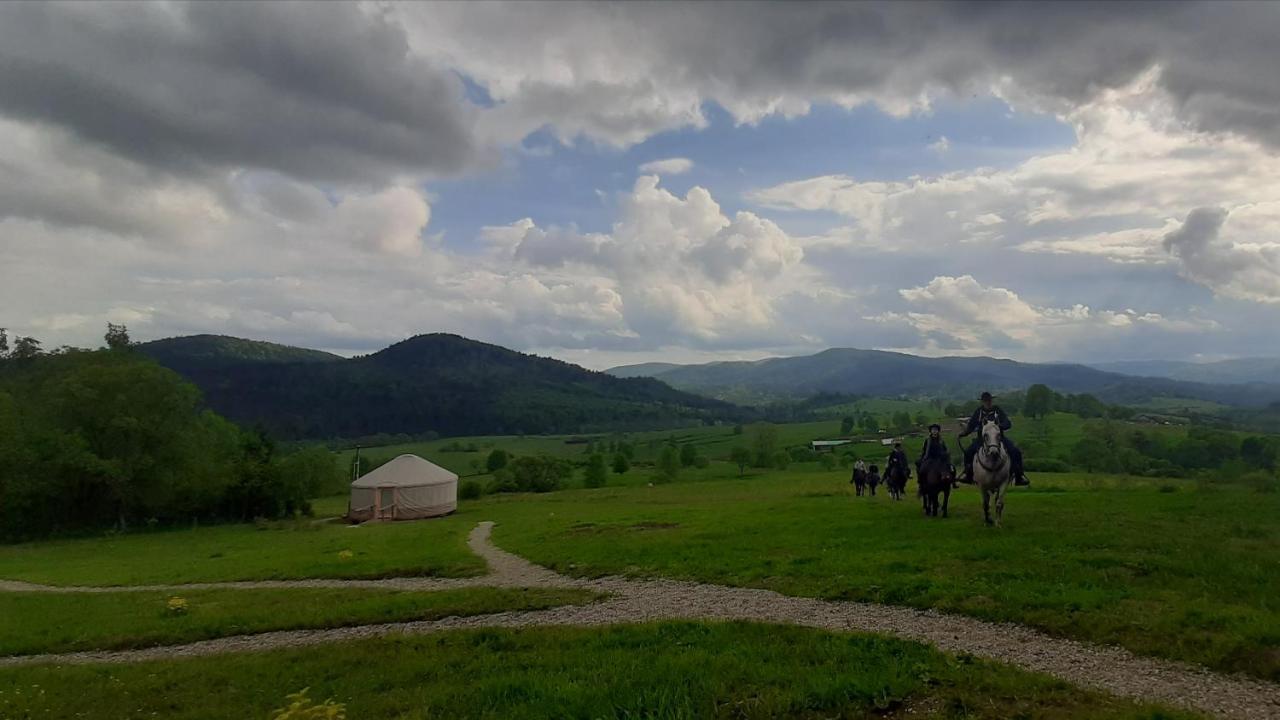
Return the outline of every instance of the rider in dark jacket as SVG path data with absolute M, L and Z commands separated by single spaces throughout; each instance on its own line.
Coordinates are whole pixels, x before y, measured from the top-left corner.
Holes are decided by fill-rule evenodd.
M 1024 473 L 1022 452 L 1009 438 L 1007 432 L 1011 427 L 1011 422 L 1003 410 L 993 403 L 994 397 L 988 392 L 983 392 L 980 398 L 981 404 L 971 416 L 961 437 L 977 432 L 989 421 L 995 421 L 1002 432 L 1002 440 L 1011 460 L 1011 472 L 1017 485 L 1024 486 L 1030 484 Z M 977 437 L 965 450 L 964 458 L 965 468 L 964 482 L 973 484 L 973 464 L 974 458 L 981 444 L 981 438 Z
M 885 475 L 888 476 L 892 468 L 896 465 L 900 465 L 908 479 L 911 477 L 910 467 L 907 456 L 900 442 L 896 442 L 893 450 L 888 457 Z
M 951 467 L 951 461 L 947 444 L 941 436 L 941 426 L 933 423 L 929 428 L 929 435 L 925 440 L 920 456 L 916 462 L 916 469 L 919 474 L 924 461 L 931 459 L 938 459 L 945 463 L 951 470 L 954 477 L 954 467 Z

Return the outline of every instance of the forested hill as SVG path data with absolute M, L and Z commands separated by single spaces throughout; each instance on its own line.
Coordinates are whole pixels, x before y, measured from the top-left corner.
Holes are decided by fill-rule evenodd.
M 256 361 L 190 362 L 188 356 L 154 352 L 144 345 L 142 350 L 191 379 L 203 391 L 208 405 L 227 417 L 244 424 L 260 424 L 277 437 L 292 439 L 354 438 L 380 433 L 457 435 L 562 432 L 668 427 L 680 421 L 739 420 L 746 411 L 730 404 L 682 392 L 650 378 L 622 379 L 553 359 L 537 357 L 453 335 L 435 334 L 417 336 L 370 355 L 349 359 L 330 357 L 324 362 L 306 354 L 287 361 L 274 354 Z M 162 342 L 180 346 L 194 338 L 177 338 Z
M 327 362 L 343 359 L 328 352 L 272 343 L 218 335 L 202 334 L 189 336 L 170 338 L 137 344 L 134 348 L 164 365 L 180 372 L 193 368 L 266 363 L 292 363 Z
M 626 366 L 609 370 L 612 375 L 635 376 L 638 369 L 679 389 L 742 403 L 757 403 L 778 399 L 804 397 L 823 392 L 889 396 L 903 394 L 973 394 L 983 389 L 1010 390 L 1041 383 L 1063 392 L 1092 393 L 1114 403 L 1140 402 L 1155 397 L 1180 397 L 1247 406 L 1263 406 L 1280 398 L 1280 384 L 1218 385 L 1180 381 L 1164 378 L 1132 377 L 1075 364 L 1059 363 L 1034 364 L 986 357 L 921 357 L 895 352 L 840 348 L 800 357 L 776 358 L 747 362 L 725 362 L 669 367 Z

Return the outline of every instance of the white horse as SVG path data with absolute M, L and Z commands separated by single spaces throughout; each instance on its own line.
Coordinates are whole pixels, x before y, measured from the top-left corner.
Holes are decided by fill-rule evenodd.
M 983 509 L 986 524 L 1000 527 L 1004 508 L 1004 498 L 1007 487 L 1011 480 L 1011 462 L 1003 442 L 1002 433 L 998 425 L 993 421 L 987 421 L 981 431 L 982 444 L 974 459 L 974 480 L 982 491 Z M 990 504 L 994 496 L 996 516 L 993 523 L 990 511 Z

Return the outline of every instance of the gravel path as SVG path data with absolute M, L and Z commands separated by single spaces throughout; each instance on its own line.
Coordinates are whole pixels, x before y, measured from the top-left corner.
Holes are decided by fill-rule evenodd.
M 1137 656 L 1125 650 L 1054 638 L 1023 626 L 987 622 L 962 616 L 877 604 L 829 601 L 785 596 L 772 591 L 663 580 L 639 581 L 620 578 L 582 579 L 564 577 L 497 548 L 489 541 L 492 523 L 482 523 L 470 534 L 469 546 L 489 564 L 490 575 L 465 579 L 396 579 L 369 581 L 322 580 L 199 584 L 176 587 L 373 587 L 424 590 L 463 587 L 575 587 L 607 593 L 611 598 L 597 604 L 426 621 L 381 624 L 319 630 L 281 631 L 124 652 L 92 652 L 0 658 L 0 667 L 40 663 L 118 663 L 300 646 L 401 633 L 418 634 L 465 628 L 518 627 L 557 625 L 591 626 L 679 619 L 732 621 L 740 620 L 799 625 L 827 630 L 881 633 L 923 642 L 949 652 L 966 653 L 1053 676 L 1072 683 L 1123 697 L 1184 707 L 1222 717 L 1248 719 L 1280 718 L 1280 685 L 1241 676 L 1225 676 L 1186 664 Z M 92 592 L 125 588 L 58 588 L 5 581 L 0 589 L 60 592 Z M 173 585 L 131 589 L 171 589 Z

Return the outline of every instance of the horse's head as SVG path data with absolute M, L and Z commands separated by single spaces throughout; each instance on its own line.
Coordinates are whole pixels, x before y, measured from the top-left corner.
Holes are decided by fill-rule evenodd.
M 982 451 L 987 457 L 989 461 L 995 461 L 999 459 L 1003 452 L 1002 432 L 996 422 L 992 421 L 987 421 L 982 428 Z

